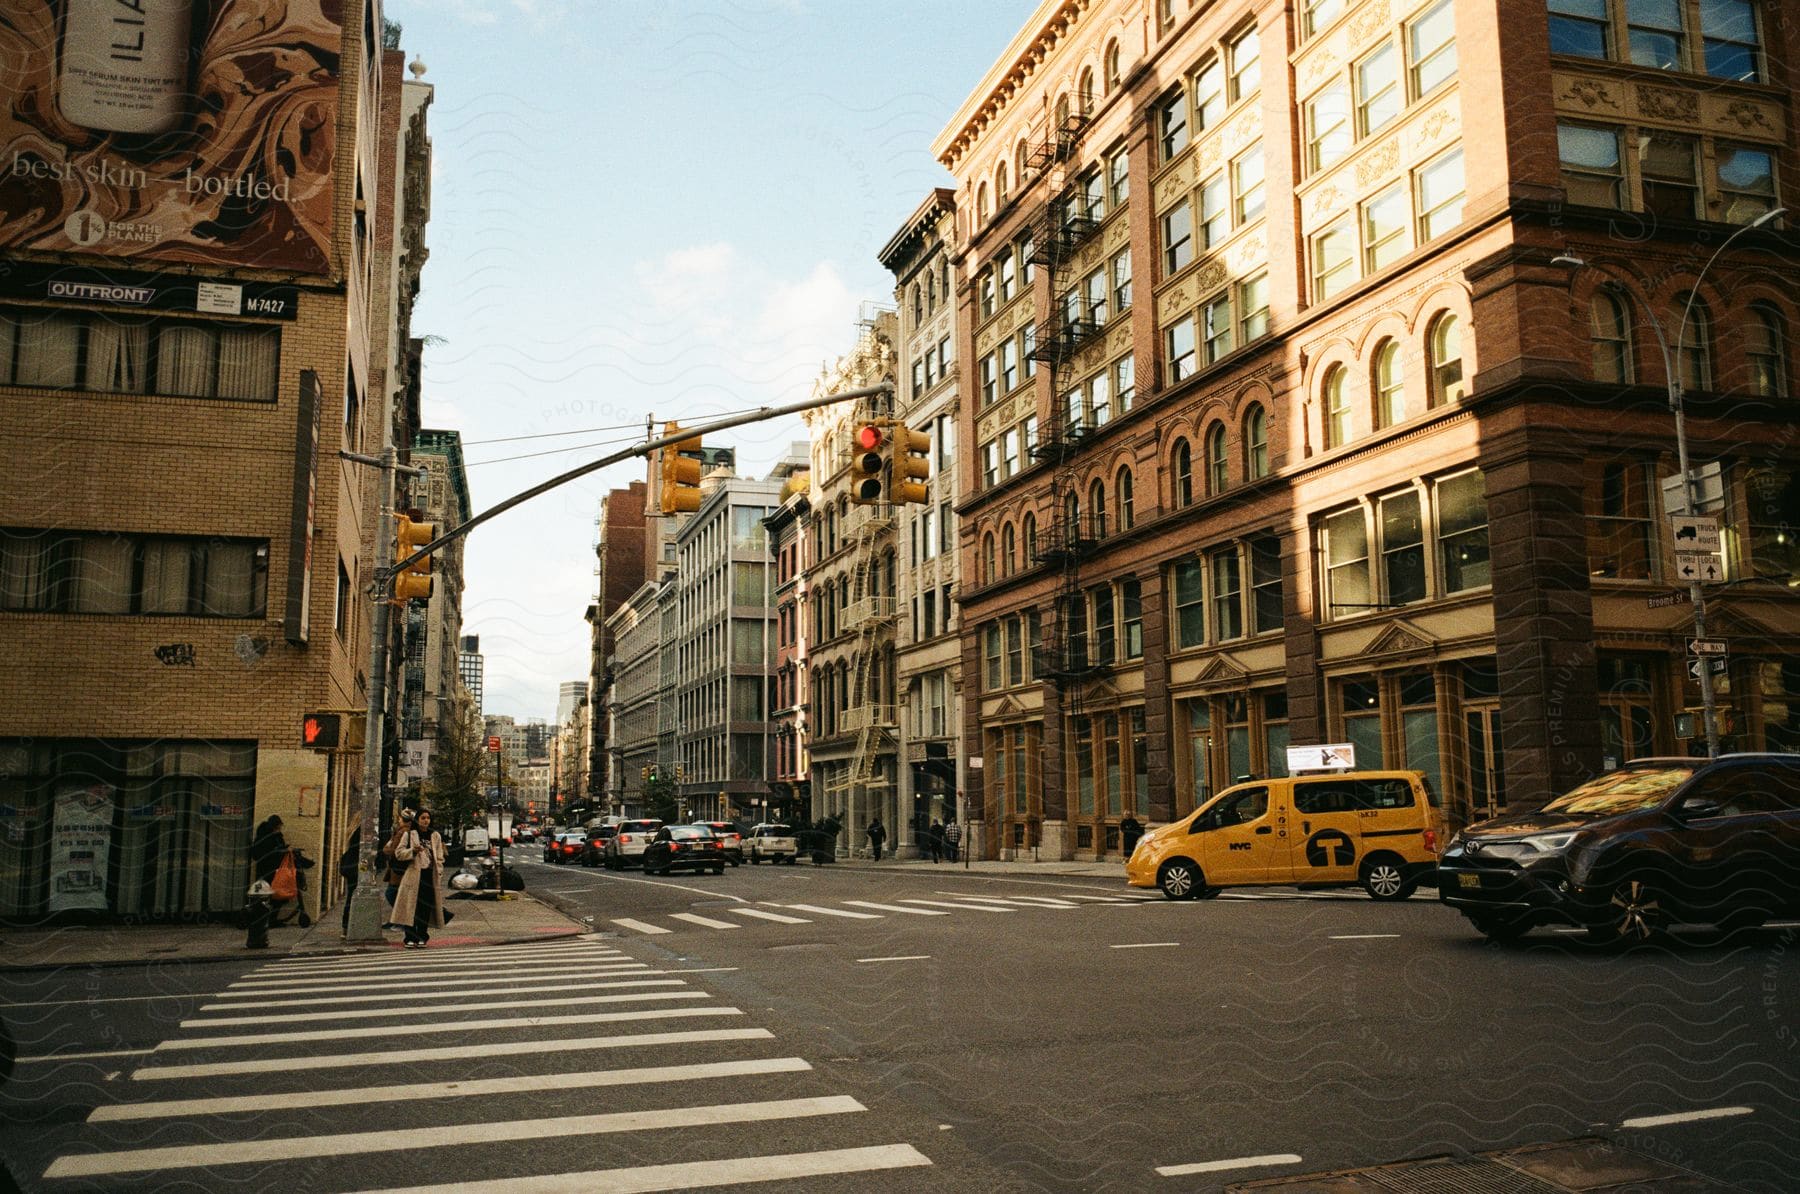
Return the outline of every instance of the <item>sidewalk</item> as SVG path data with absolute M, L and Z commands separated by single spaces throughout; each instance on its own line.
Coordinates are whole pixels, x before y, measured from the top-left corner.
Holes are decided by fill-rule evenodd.
M 333 908 L 306 930 L 293 925 L 271 929 L 269 947 L 258 950 L 245 948 L 246 930 L 237 924 L 156 924 L 19 928 L 0 927 L 0 973 L 86 965 L 108 966 L 255 960 L 277 957 L 394 951 L 400 948 L 400 931 L 389 932 L 387 945 L 350 946 L 341 937 L 341 908 Z M 590 930 L 524 893 L 508 893 L 513 897 L 499 902 L 491 898 L 453 898 L 445 906 L 456 915 L 452 924 L 433 932 L 430 948 L 508 944 L 571 937 Z

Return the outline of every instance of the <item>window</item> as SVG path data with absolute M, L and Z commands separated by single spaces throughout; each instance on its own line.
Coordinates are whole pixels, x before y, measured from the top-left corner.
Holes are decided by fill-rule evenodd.
M 1224 67 L 1215 57 L 1202 66 L 1194 81 L 1195 108 L 1197 113 L 1199 129 L 1204 130 L 1216 127 L 1226 110 Z
M 1004 304 L 1010 301 L 1017 294 L 1016 260 L 1013 254 L 1009 251 L 1002 254 L 996 265 L 996 276 L 998 288 L 998 303 Z
M 1112 411 L 1108 376 L 1104 371 L 1087 380 L 1083 388 L 1086 394 L 1088 407 L 1096 427 L 1101 426 L 1110 421 Z
M 1326 598 L 1329 616 L 1335 618 L 1361 612 L 1371 604 L 1367 531 L 1363 510 L 1355 508 L 1327 518 L 1324 523 L 1326 576 Z
M 1324 424 L 1324 442 L 1327 449 L 1340 447 L 1349 441 L 1351 433 L 1351 417 L 1347 381 L 1347 370 L 1341 365 L 1332 367 L 1328 373 L 1323 384 L 1321 405 Z
M 1027 235 L 1018 242 L 1017 254 L 1020 265 L 1020 272 L 1022 283 L 1027 289 L 1033 284 L 1035 273 L 1034 259 L 1036 250 L 1033 236 Z
M 1323 302 L 1346 289 L 1355 279 L 1355 238 L 1348 215 L 1340 217 L 1314 236 L 1312 244 L 1314 302 Z
M 269 401 L 276 397 L 280 331 L 273 327 L 245 324 L 229 325 L 142 318 L 123 315 L 12 309 L 0 311 L 0 383 L 35 388 Z
M 1705 72 L 1713 77 L 1741 81 L 1761 81 L 1762 75 L 1760 48 L 1755 9 L 1749 0 L 1701 0 L 1700 17 Z
M 1128 659 L 1134 659 L 1143 657 L 1143 639 L 1141 581 L 1130 579 L 1120 583 L 1120 597 L 1122 628 L 1122 655 Z
M 1227 180 L 1222 172 L 1204 181 L 1201 190 L 1201 238 L 1203 246 L 1210 249 L 1224 242 L 1230 231 Z
M 268 547 L 266 541 L 28 530 L 0 531 L 0 609 L 25 612 L 237 618 L 263 617 L 266 605 Z M 339 630 L 344 630 L 351 615 L 348 574 L 340 561 Z
M 1018 385 L 1018 346 L 1016 340 L 1008 339 L 999 344 L 998 354 L 1001 394 L 1009 394 Z
M 1176 90 L 1163 98 L 1157 105 L 1157 121 L 1159 136 L 1160 157 L 1163 162 L 1168 162 L 1181 153 L 1189 143 L 1186 96 L 1181 90 Z
M 1549 0 L 1549 23 L 1551 53 L 1602 59 L 1610 56 L 1610 42 L 1606 8 L 1607 0 Z
M 1704 391 L 1713 389 L 1714 371 L 1714 352 L 1712 322 L 1706 303 L 1691 291 L 1676 296 L 1676 308 L 1686 308 L 1684 332 L 1681 318 L 1677 319 L 1678 334 L 1676 346 L 1681 383 L 1685 391 Z
M 1202 315 L 1204 339 L 1205 361 L 1210 364 L 1231 351 L 1232 315 L 1229 293 L 1222 293 L 1204 305 Z
M 1116 640 L 1116 610 L 1112 585 L 1106 584 L 1090 589 L 1090 604 L 1092 611 L 1093 662 L 1098 665 L 1108 666 L 1114 663 L 1117 657 Z
M 1387 41 L 1357 63 L 1354 70 L 1357 106 L 1357 126 L 1360 136 L 1367 137 L 1379 131 L 1398 116 L 1403 106 L 1400 94 L 1397 56 L 1393 42 Z
M 1348 87 L 1342 81 L 1325 87 L 1307 102 L 1305 111 L 1308 136 L 1307 148 L 1308 168 L 1313 171 L 1324 169 L 1344 157 L 1351 148 Z
M 1632 350 L 1629 309 L 1623 296 L 1610 288 L 1603 288 L 1595 292 L 1591 303 L 1590 320 L 1592 339 L 1592 357 L 1594 376 L 1597 381 L 1628 384 L 1633 380 Z
M 1242 637 L 1244 633 L 1240 565 L 1237 549 L 1233 546 L 1210 553 L 1208 560 L 1211 583 L 1212 610 L 1216 641 L 1225 641 Z
M 1246 475 L 1251 481 L 1269 475 L 1269 454 L 1267 438 L 1267 419 L 1265 410 L 1261 404 L 1251 404 L 1244 420 L 1244 444 Z
M 1715 153 L 1720 195 L 1724 202 L 1724 221 L 1745 225 L 1770 210 L 1775 204 L 1774 160 L 1768 151 L 1718 144 Z
M 926 387 L 925 374 L 925 361 L 914 361 L 912 373 L 912 393 L 914 398 L 920 397 Z
M 1433 408 L 1460 400 L 1464 395 L 1463 368 L 1459 321 L 1453 314 L 1444 313 L 1432 324 L 1428 339 L 1430 394 L 1430 404 Z
M 979 309 L 982 317 L 992 316 L 995 309 L 995 280 L 993 270 L 983 271 L 979 284 Z
M 1037 331 L 1035 322 L 1025 324 L 1018 337 L 1019 354 L 1023 364 L 1023 373 L 1027 379 L 1035 377 L 1037 364 L 1036 355 L 1036 335 Z
M 1406 234 L 1409 212 L 1406 191 L 1397 182 L 1363 205 L 1364 272 L 1375 272 L 1397 260 L 1407 252 Z
M 1019 432 L 1017 428 L 1012 428 L 1003 432 L 1000 438 L 1001 470 L 1003 477 L 1010 477 L 1020 469 L 1019 444 Z
M 1232 163 L 1233 186 L 1236 197 L 1236 215 L 1238 227 L 1260 218 L 1264 210 L 1264 162 L 1262 146 L 1260 141 Z
M 1129 160 L 1127 150 L 1121 149 L 1110 156 L 1107 163 L 1107 185 L 1108 199 L 1115 210 L 1129 199 Z
M 1103 270 L 1096 270 L 1083 281 L 1084 318 L 1096 328 L 1108 322 L 1108 285 L 1107 272 Z
M 1003 161 L 995 168 L 995 191 L 997 207 L 1004 208 L 1009 198 L 1009 183 L 1007 166 Z
M 1131 411 L 1135 398 L 1134 359 L 1130 354 L 1113 361 L 1111 368 L 1113 379 L 1113 391 L 1121 413 Z
M 1416 175 L 1416 186 L 1418 195 L 1419 231 L 1421 241 L 1428 241 L 1460 224 L 1462 220 L 1465 188 L 1462 150 L 1458 148 L 1441 156 L 1418 171 Z
M 1122 467 L 1116 475 L 1115 487 L 1116 493 L 1116 506 L 1118 514 L 1118 525 L 1121 532 L 1130 530 L 1135 523 L 1134 490 L 1133 475 L 1129 468 Z
M 1622 184 L 1624 177 L 1617 130 L 1565 123 L 1558 123 L 1558 142 L 1563 184 L 1570 204 L 1615 208 L 1623 206 Z
M 1115 313 L 1122 313 L 1130 307 L 1132 300 L 1132 279 L 1130 251 L 1128 247 L 1115 256 L 1110 264 L 1113 306 Z
M 1800 536 L 1796 530 L 1795 510 L 1800 510 L 1800 471 L 1787 466 L 1766 465 L 1749 470 L 1745 490 L 1747 536 L 1750 553 L 1750 573 L 1754 576 L 1783 581 L 1791 590 L 1800 576 Z M 1784 665 L 1793 679 L 1788 682 L 1788 724 L 1791 730 L 1800 730 L 1800 667 L 1790 653 Z M 1775 749 L 1773 738 L 1768 745 Z
M 1654 133 L 1641 142 L 1639 164 L 1642 177 L 1642 201 L 1645 212 L 1664 218 L 1695 219 L 1699 211 L 1700 190 L 1697 167 L 1697 142 L 1692 138 Z
M 976 205 L 976 223 L 978 227 L 986 223 L 989 216 L 989 191 L 987 182 L 982 182 L 977 186 Z
M 1454 40 L 1454 17 L 1452 0 L 1442 1 L 1411 24 L 1408 29 L 1413 97 L 1423 97 L 1456 74 L 1457 62 Z
M 1000 481 L 999 468 L 998 445 L 997 441 L 989 441 L 981 446 L 983 487 L 991 487 Z
M 1303 30 L 1306 37 L 1314 36 L 1328 26 L 1341 13 L 1343 0 L 1304 0 Z
M 351 586 L 348 572 L 341 557 L 337 562 L 337 581 L 334 620 L 334 631 L 339 637 L 347 636 L 352 618 Z
M 1401 371 L 1399 342 L 1393 339 L 1383 340 L 1374 353 L 1371 377 L 1371 386 L 1375 400 L 1375 425 L 1379 428 L 1389 427 L 1405 420 L 1403 377 Z
M 1751 389 L 1758 396 L 1772 398 L 1784 396 L 1787 390 L 1787 366 L 1785 358 L 1784 321 L 1780 312 L 1771 304 L 1764 302 L 1751 303 L 1751 316 L 1747 330 L 1748 339 L 1747 350 L 1751 372 Z
M 1164 251 L 1164 276 L 1171 276 L 1187 266 L 1193 260 L 1192 220 L 1190 203 L 1184 200 L 1162 216 L 1162 240 Z
M 1107 533 L 1106 490 L 1102 480 L 1096 479 L 1090 484 L 1088 497 L 1089 503 L 1089 516 L 1096 538 L 1104 538 Z
M 991 584 L 997 579 L 997 556 L 995 538 L 991 532 L 984 536 L 982 546 L 983 569 L 982 576 L 984 583 Z
M 989 691 L 995 691 L 1004 687 L 1002 666 L 1003 660 L 1003 634 L 1000 624 L 996 622 L 984 627 L 985 688 Z
M 1437 481 L 1436 486 L 1439 558 L 1444 593 L 1451 594 L 1488 585 L 1491 581 L 1487 517 L 1482 473 L 1477 470 Z
M 1176 507 L 1185 507 L 1191 505 L 1194 499 L 1191 444 L 1185 439 L 1179 439 L 1176 443 L 1172 456 L 1173 494 Z
M 1377 505 L 1381 531 L 1382 576 L 1384 587 L 1383 599 L 1386 604 L 1399 605 L 1421 600 L 1427 595 L 1423 525 L 1418 491 L 1409 491 L 1380 499 Z
M 1279 540 L 1273 536 L 1262 536 L 1250 541 L 1250 556 L 1254 634 L 1283 630 L 1284 620 L 1280 550 Z
M 1636 461 L 1592 460 L 1584 500 L 1588 566 L 1591 576 L 1611 579 L 1652 580 L 1654 552 L 1653 495 L 1655 491 L 1648 462 Z
M 1194 374 L 1196 366 L 1195 320 L 1191 315 L 1180 320 L 1166 330 L 1165 356 L 1167 361 L 1167 376 L 1170 385 Z
M 998 377 L 996 365 L 996 358 L 992 353 L 981 358 L 979 365 L 979 380 L 982 406 L 987 406 L 998 400 L 1000 393 L 998 387 Z
M 1204 645 L 1204 591 L 1202 585 L 1202 568 L 1198 558 L 1189 558 L 1176 563 L 1173 568 L 1178 648 L 1189 648 Z
M 1207 432 L 1204 439 L 1206 463 L 1206 476 L 1207 492 L 1210 496 L 1222 493 L 1229 485 L 1228 461 L 1225 430 L 1222 424 L 1215 423 Z
M 1269 274 L 1265 272 L 1254 277 L 1248 277 L 1238 284 L 1238 342 L 1245 344 L 1269 334 Z
M 1028 512 L 1024 517 L 1022 525 L 1023 553 L 1024 560 L 1028 563 L 1035 563 L 1037 554 L 1037 531 L 1035 515 Z
M 1245 31 L 1232 41 L 1229 47 L 1231 66 L 1230 94 L 1232 103 L 1239 102 L 1256 92 L 1260 85 L 1260 40 L 1257 31 L 1254 27 Z
M 1682 0 L 1625 0 L 1627 27 L 1627 39 L 1630 61 L 1638 65 L 1667 70 L 1686 70 L 1683 51 Z
M 1121 78 L 1121 63 L 1120 48 L 1117 40 L 1108 43 L 1103 56 L 1103 85 L 1106 94 L 1110 95 L 1119 85 Z

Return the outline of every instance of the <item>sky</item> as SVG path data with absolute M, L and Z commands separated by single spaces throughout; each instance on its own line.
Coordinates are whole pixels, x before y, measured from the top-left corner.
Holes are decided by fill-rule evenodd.
M 806 397 L 823 364 L 850 349 L 865 303 L 893 304 L 893 280 L 875 256 L 932 187 L 952 185 L 929 147 L 1037 5 L 1029 0 L 387 0 L 385 15 L 403 26 L 401 46 L 436 90 L 428 116 L 433 158 L 428 254 L 411 332 L 428 338 L 423 371 L 423 425 L 460 431 L 476 511 L 643 438 L 646 415 L 686 422 Z M 485 663 L 484 713 L 554 719 L 559 683 L 589 675 L 586 609 L 594 598 L 596 518 L 602 494 L 645 476 L 638 460 L 605 469 L 531 501 L 472 532 L 465 556 L 464 633 L 480 636 Z M 738 429 L 714 442 L 737 447 L 740 474 L 762 476 L 805 432 L 797 416 Z

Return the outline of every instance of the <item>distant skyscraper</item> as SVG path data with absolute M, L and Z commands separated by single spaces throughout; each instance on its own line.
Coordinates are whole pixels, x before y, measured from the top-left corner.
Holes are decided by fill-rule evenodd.
M 481 714 L 483 706 L 483 687 L 484 661 L 479 648 L 479 636 L 467 635 L 461 637 L 458 658 L 459 675 L 464 686 L 472 695 L 475 712 Z
M 566 723 L 573 712 L 588 699 L 588 680 L 575 680 L 562 682 L 559 688 L 559 696 L 556 721 L 556 726 L 560 727 Z

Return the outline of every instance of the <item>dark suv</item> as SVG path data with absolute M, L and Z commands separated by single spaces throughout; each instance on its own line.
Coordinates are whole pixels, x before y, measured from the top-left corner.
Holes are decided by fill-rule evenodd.
M 1534 812 L 1508 815 L 1468 827 L 1451 840 L 1438 865 L 1440 899 L 1463 913 L 1477 931 L 1497 940 L 1513 939 L 1540 923 L 1569 923 L 1586 929 L 1595 941 L 1646 941 L 1674 922 L 1700 922 L 1732 931 L 1800 910 L 1800 754 L 1735 754 L 1712 758 L 1641 758 L 1590 780 Z

